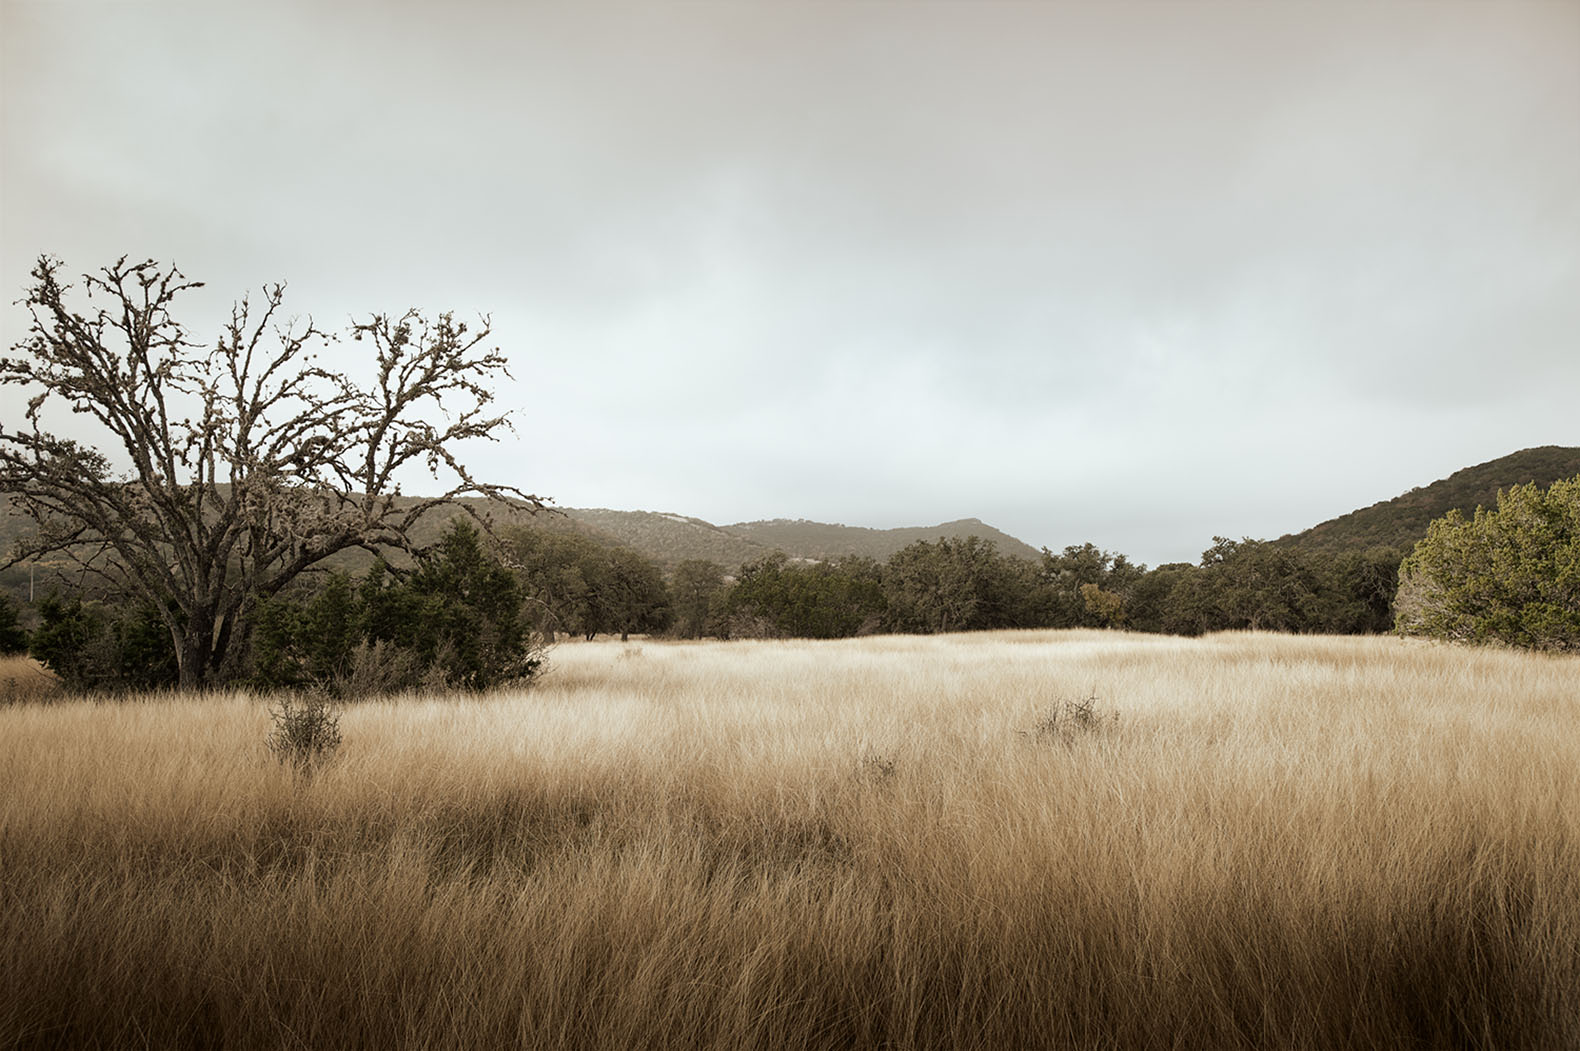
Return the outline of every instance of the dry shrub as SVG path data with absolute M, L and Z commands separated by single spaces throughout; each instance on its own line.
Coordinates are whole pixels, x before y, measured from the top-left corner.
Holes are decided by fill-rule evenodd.
M 1118 719 L 1117 713 L 1100 711 L 1098 699 L 1094 691 L 1086 695 L 1066 698 L 1054 702 L 1041 712 L 1030 729 L 1018 731 L 1023 735 L 1044 741 L 1056 741 L 1069 745 L 1080 739 L 1099 734 L 1117 725 Z
M 411 689 L 414 683 L 422 682 L 424 673 L 418 658 L 412 651 L 394 645 L 384 640 L 377 640 L 371 643 L 364 641 L 357 644 L 351 652 L 347 669 L 333 680 L 331 688 L 337 696 L 358 699 L 391 695 Z
M 343 742 L 339 727 L 340 713 L 328 695 L 324 691 L 310 690 L 303 693 L 283 695 L 268 709 L 273 726 L 266 743 L 270 751 L 280 763 L 290 765 L 300 774 L 308 774 L 332 758 Z

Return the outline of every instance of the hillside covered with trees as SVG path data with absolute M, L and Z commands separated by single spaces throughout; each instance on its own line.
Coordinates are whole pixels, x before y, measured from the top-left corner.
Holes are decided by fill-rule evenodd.
M 936 525 L 878 529 L 795 519 L 779 519 L 719 525 L 694 517 L 675 513 L 574 508 L 565 508 L 560 522 L 541 516 L 529 524 L 549 528 L 572 528 L 634 550 L 671 573 L 683 562 L 697 560 L 715 562 L 732 572 L 747 563 L 778 552 L 792 559 L 829 560 L 856 557 L 884 560 L 917 540 L 962 539 L 973 537 L 995 544 L 1003 553 L 1035 559 L 1038 549 L 973 517 Z
M 768 549 L 781 551 L 792 557 L 825 560 L 849 557 L 860 557 L 885 560 L 916 541 L 975 538 L 992 543 L 1004 554 L 1034 560 L 1039 553 L 1036 548 L 975 518 L 967 518 L 934 526 L 879 529 L 826 524 L 812 521 L 780 519 L 732 524 L 723 528 L 729 533 L 748 538 Z
M 1450 476 L 1365 508 L 1359 509 L 1274 541 L 1281 546 L 1324 551 L 1363 550 L 1372 546 L 1408 549 L 1427 535 L 1430 522 L 1454 510 L 1469 518 L 1478 507 L 1495 508 L 1499 492 L 1530 483 L 1544 488 L 1557 481 L 1580 475 L 1580 448 L 1542 445 L 1454 472 Z
M 454 519 L 472 514 L 489 518 L 500 529 L 529 528 L 541 531 L 578 534 L 598 543 L 630 549 L 670 573 L 689 560 L 717 563 L 728 571 L 778 552 L 797 559 L 832 560 L 848 557 L 885 559 L 917 540 L 976 538 L 993 543 L 1003 552 L 1034 560 L 1038 549 L 975 518 L 925 526 L 876 529 L 810 521 L 782 519 L 719 526 L 699 518 L 674 513 L 593 508 L 550 508 L 538 512 L 477 498 L 461 498 L 420 518 L 409 531 L 415 547 L 427 547 L 436 543 Z M 30 567 L 23 565 L 0 571 L 0 588 L 18 598 L 70 584 L 46 559 L 32 571 L 33 587 L 29 589 Z M 8 551 L 32 532 L 32 523 L 21 513 L 12 514 L 10 498 L 0 492 L 0 552 Z M 326 558 L 326 568 L 362 573 L 374 562 L 371 553 L 356 549 Z M 416 505 L 417 497 L 395 497 L 396 508 Z

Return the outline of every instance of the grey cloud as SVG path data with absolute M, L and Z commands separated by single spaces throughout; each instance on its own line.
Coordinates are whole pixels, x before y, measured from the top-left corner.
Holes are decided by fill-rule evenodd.
M 124 251 L 176 259 L 211 284 L 212 310 L 264 280 L 289 279 L 294 306 L 325 319 L 409 305 L 489 310 L 519 377 L 503 396 L 528 408 L 521 440 L 542 462 L 502 448 L 479 452 L 523 484 L 573 502 L 665 507 L 722 519 L 805 514 L 878 525 L 999 512 L 1032 543 L 1130 543 L 1139 558 L 1194 556 L 1213 533 L 1295 528 L 1524 445 L 1574 441 L 1563 392 L 1580 387 L 1580 13 L 1563 5 L 1020 5 L 214 5 L 7 5 L 3 269 L 10 297 L 40 250 L 86 268 Z

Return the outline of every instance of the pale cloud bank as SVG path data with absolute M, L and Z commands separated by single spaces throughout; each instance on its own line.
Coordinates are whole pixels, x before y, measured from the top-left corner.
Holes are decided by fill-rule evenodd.
M 7 300 L 20 296 L 30 260 L 47 251 L 84 270 L 126 253 L 173 261 L 208 284 L 198 318 L 268 280 L 288 280 L 292 306 L 325 322 L 406 306 L 488 312 L 517 377 L 501 398 L 522 408 L 517 442 L 477 451 L 478 469 L 571 505 L 675 510 L 721 522 L 787 515 L 886 527 L 977 515 L 1039 546 L 1092 541 L 1151 562 L 1194 558 L 1214 533 L 1275 536 L 1528 445 L 1580 443 L 1580 8 L 1568 3 L 1231 4 L 259 5 L 67 2 L 4 4 L 3 276 Z M 4 315 L 7 344 L 22 331 L 15 309 Z

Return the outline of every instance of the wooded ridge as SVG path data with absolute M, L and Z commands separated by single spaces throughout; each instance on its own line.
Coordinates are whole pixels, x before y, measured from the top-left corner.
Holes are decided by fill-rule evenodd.
M 1426 535 L 1429 522 L 1455 509 L 1470 517 L 1478 507 L 1496 507 L 1498 491 L 1532 483 L 1545 488 L 1554 482 L 1580 475 L 1580 447 L 1542 446 L 1522 450 L 1500 458 L 1463 469 L 1430 484 L 1324 522 L 1302 532 L 1281 537 L 1274 543 L 1312 550 L 1338 551 L 1385 547 L 1409 548 Z
M 779 519 L 719 525 L 679 513 L 593 508 L 561 508 L 535 516 L 503 510 L 478 500 L 478 510 L 491 514 L 502 524 L 585 533 L 598 540 L 631 548 L 669 572 L 686 560 L 712 561 L 731 570 L 777 551 L 798 559 L 828 560 L 857 555 L 882 561 L 914 541 L 974 537 L 994 542 L 1000 554 L 1035 560 L 1037 548 L 974 517 L 928 526 L 876 529 L 795 519 Z M 1494 507 L 1498 491 L 1533 482 L 1542 486 L 1580 474 L 1580 448 L 1542 445 L 1457 471 L 1448 477 L 1273 541 L 1278 545 L 1326 552 L 1359 551 L 1375 547 L 1409 548 L 1425 535 L 1430 521 L 1456 508 L 1468 516 L 1479 506 Z M 9 497 L 0 493 L 0 550 L 8 550 L 29 523 L 9 513 Z M 0 586 L 20 595 L 28 582 L 26 567 L 14 567 L 0 575 Z M 436 539 L 455 512 L 436 515 L 420 532 Z M 361 566 L 361 553 L 350 553 L 349 559 Z

